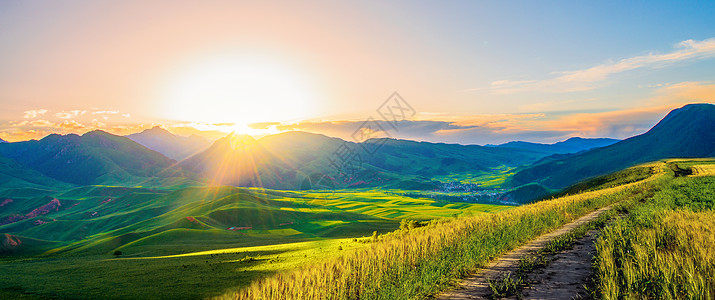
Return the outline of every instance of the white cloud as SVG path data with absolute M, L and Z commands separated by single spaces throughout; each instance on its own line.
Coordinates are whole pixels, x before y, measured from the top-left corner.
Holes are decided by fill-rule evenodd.
M 39 116 L 43 115 L 49 111 L 45 109 L 36 109 L 38 110 L 33 110 L 25 111 L 23 117 L 24 118 L 35 118 Z
M 590 90 L 595 88 L 595 83 L 608 79 L 610 75 L 643 68 L 662 68 L 677 63 L 687 61 L 706 59 L 715 57 L 715 38 L 711 38 L 700 41 L 690 40 L 682 41 L 676 45 L 676 50 L 663 54 L 651 53 L 651 54 L 621 59 L 617 61 L 605 63 L 581 70 L 554 72 L 557 76 L 553 78 L 541 80 L 521 80 L 517 81 L 505 80 L 491 82 L 491 90 L 497 94 L 508 94 L 527 91 L 556 92 L 569 92 Z
M 63 111 L 55 114 L 55 117 L 62 119 L 68 119 L 73 118 L 86 113 L 88 111 L 84 110 L 73 110 L 69 111 Z
M 102 110 L 100 111 L 96 111 L 90 112 L 94 115 L 101 114 L 117 114 L 120 112 L 115 110 L 114 111 Z

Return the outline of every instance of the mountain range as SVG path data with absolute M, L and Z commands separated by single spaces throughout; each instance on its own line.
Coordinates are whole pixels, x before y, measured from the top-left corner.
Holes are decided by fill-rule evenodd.
M 125 137 L 118 136 L 97 130 L 81 135 L 50 135 L 40 140 L 0 144 L 0 186 L 40 186 L 109 184 L 122 186 L 153 185 L 201 185 L 206 183 L 240 186 L 259 186 L 274 189 L 300 190 L 324 187 L 373 187 L 380 186 L 405 189 L 434 189 L 438 183 L 434 178 L 454 174 L 471 174 L 488 172 L 498 167 L 517 168 L 517 172 L 509 177 L 504 186 L 514 188 L 534 183 L 542 185 L 546 190 L 529 187 L 530 194 L 542 194 L 547 190 L 559 190 L 584 179 L 616 171 L 638 163 L 666 158 L 715 156 L 715 134 L 712 130 L 715 119 L 715 106 L 710 104 L 692 104 L 672 111 L 648 132 L 625 140 L 572 138 L 555 144 L 513 142 L 495 146 L 445 144 L 381 138 L 355 143 L 318 134 L 294 131 L 264 137 L 258 140 L 246 135 L 231 134 L 212 143 L 197 137 L 178 137 L 159 127 Z M 187 158 L 178 161 L 164 155 Z
M 53 179 L 68 183 L 81 185 L 126 182 L 136 182 L 137 178 L 147 178 L 157 176 L 163 171 L 172 166 L 176 162 L 159 153 L 142 146 L 127 138 L 114 135 L 98 130 L 79 135 L 73 134 L 64 135 L 52 134 L 40 140 L 0 144 L 0 155 L 13 160 L 22 166 L 33 170 Z
M 178 161 L 182 160 L 207 148 L 211 143 L 211 141 L 203 137 L 196 135 L 192 135 L 187 137 L 175 135 L 159 126 L 156 126 L 141 132 L 128 135 L 126 137 L 148 148 L 158 152 L 170 158 Z
M 619 139 L 603 138 L 589 138 L 573 137 L 566 140 L 551 144 L 533 143 L 532 142 L 516 141 L 506 143 L 498 145 L 488 145 L 486 146 L 497 147 L 512 148 L 529 150 L 551 154 L 558 154 L 575 153 L 596 148 L 608 146 L 620 141 Z
M 218 140 L 205 151 L 190 157 L 178 164 L 181 168 L 201 174 L 215 183 L 242 186 L 259 186 L 282 189 L 300 189 L 309 188 L 323 177 L 329 177 L 330 184 L 362 187 L 395 184 L 399 186 L 424 184 L 429 182 L 432 176 L 454 173 L 484 171 L 501 165 L 516 166 L 535 161 L 544 155 L 539 152 L 519 149 L 486 147 L 482 146 L 432 143 L 390 139 L 372 139 L 362 143 L 347 142 L 340 139 L 317 134 L 293 131 L 269 136 L 256 140 L 249 136 L 231 135 Z M 424 187 L 434 188 L 428 184 Z
M 689 104 L 667 114 L 663 119 L 647 132 L 624 140 L 608 146 L 556 159 L 545 159 L 516 173 L 511 179 L 512 184 L 519 185 L 537 182 L 549 188 L 556 189 L 561 189 L 585 179 L 609 173 L 632 166 L 636 164 L 668 158 L 692 158 L 715 157 L 715 105 L 709 104 Z

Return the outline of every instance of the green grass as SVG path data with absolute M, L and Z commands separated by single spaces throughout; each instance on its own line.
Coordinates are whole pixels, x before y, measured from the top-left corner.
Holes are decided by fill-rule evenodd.
M 466 216 L 496 212 L 510 208 L 502 206 L 439 201 L 398 196 L 383 190 L 340 190 L 329 194 L 315 191 L 275 191 L 256 188 L 208 187 L 191 187 L 174 190 L 104 186 L 88 186 L 59 191 L 47 191 L 41 195 L 12 194 L 14 208 L 24 213 L 49 202 L 52 197 L 57 197 L 64 205 L 42 216 L 0 226 L 0 232 L 9 232 L 24 242 L 23 247 L 15 247 L 14 256 L 0 258 L 0 298 L 30 298 L 35 297 L 141 299 L 152 298 L 192 299 L 216 296 L 245 287 L 255 280 L 370 246 L 372 232 L 384 234 L 398 229 L 403 218 L 424 221 L 459 215 Z M 111 254 L 119 250 L 124 254 L 115 259 Z M 231 231 L 230 226 L 252 228 Z M 35 220 L 45 220 L 49 223 L 36 225 Z
M 661 184 L 659 191 L 651 198 L 646 201 L 632 201 L 623 205 L 620 210 L 629 214 L 627 218 L 618 221 L 612 226 L 606 228 L 596 244 L 598 252 L 595 263 L 598 296 L 604 299 L 643 298 L 672 299 L 712 299 L 715 295 L 715 226 L 715 177 L 679 177 Z M 677 161 L 679 168 L 701 165 L 701 161 L 682 161 Z
M 449 286 L 454 280 L 483 265 L 496 256 L 596 209 L 612 203 L 632 198 L 640 198 L 651 191 L 651 186 L 660 174 L 649 180 L 527 205 L 497 213 L 451 219 L 433 223 L 427 226 L 393 233 L 381 237 L 370 247 L 347 253 L 339 258 L 325 261 L 301 270 L 277 274 L 267 279 L 255 282 L 247 289 L 240 292 L 223 295 L 220 299 L 271 299 L 277 297 L 285 299 L 411 299 L 428 297 Z
M 478 184 L 484 188 L 501 188 L 509 177 L 515 173 L 516 167 L 504 166 L 499 166 L 488 171 L 455 173 L 446 175 L 436 176 L 431 179 L 443 182 L 458 182 L 464 184 Z

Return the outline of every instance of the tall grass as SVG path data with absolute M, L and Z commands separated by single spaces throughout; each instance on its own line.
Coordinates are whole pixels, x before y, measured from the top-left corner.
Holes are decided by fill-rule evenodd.
M 337 258 L 318 263 L 310 268 L 280 274 L 255 282 L 247 289 L 240 292 L 223 295 L 220 299 L 403 299 L 422 298 L 437 293 L 458 278 L 484 265 L 492 258 L 498 255 L 594 210 L 626 198 L 642 198 L 646 193 L 650 193 L 654 176 L 642 182 L 574 195 L 523 206 L 499 213 L 445 220 L 425 227 L 399 231 L 382 237 L 368 247 Z
M 597 253 L 595 268 L 598 292 L 603 299 L 655 298 L 660 299 L 715 299 L 715 210 L 715 178 L 707 177 L 699 178 L 678 178 L 667 184 L 648 203 L 631 206 L 629 217 L 615 222 L 613 226 L 606 228 L 596 243 Z

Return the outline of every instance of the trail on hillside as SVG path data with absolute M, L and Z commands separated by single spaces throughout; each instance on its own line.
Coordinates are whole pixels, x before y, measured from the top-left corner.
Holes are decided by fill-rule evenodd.
M 598 236 L 599 230 L 592 230 L 574 244 L 573 249 L 567 250 L 553 255 L 550 262 L 546 267 L 528 275 L 528 284 L 521 292 L 524 296 L 520 299 L 590 299 L 590 295 L 584 286 L 588 283 L 593 271 L 592 259 L 596 252 L 595 241 Z M 516 297 L 511 297 L 508 299 L 519 299 Z
M 442 300 L 487 299 L 491 293 L 488 279 L 496 279 L 509 272 L 513 273 L 517 270 L 520 258 L 535 253 L 557 237 L 567 233 L 582 225 L 595 220 L 600 214 L 611 209 L 612 204 L 590 213 L 547 234 L 542 235 L 534 240 L 499 257 L 493 261 L 489 265 L 463 280 L 458 288 L 444 293 L 435 297 Z M 547 299 L 562 298 L 569 299 L 577 296 L 580 286 L 574 286 L 572 280 L 560 275 L 558 282 L 554 282 L 554 290 L 545 290 L 541 288 L 533 292 L 541 299 Z M 560 263 L 558 266 L 569 268 L 569 275 L 575 278 L 588 277 L 591 271 L 589 268 L 578 268 L 574 265 L 569 264 L 567 259 L 565 265 Z M 582 260 L 585 256 L 581 253 L 571 256 L 571 259 Z M 573 286 L 571 295 L 567 297 L 568 289 Z M 591 265 L 590 256 L 585 263 Z M 584 264 L 581 260 L 579 264 Z

